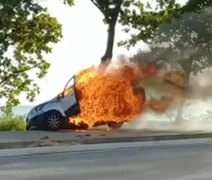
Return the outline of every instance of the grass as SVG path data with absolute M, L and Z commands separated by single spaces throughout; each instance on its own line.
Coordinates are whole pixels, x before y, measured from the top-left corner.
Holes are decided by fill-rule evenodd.
M 8 116 L 4 115 L 1 117 L 0 118 L 0 131 L 25 131 L 26 123 L 25 125 L 25 120 L 24 116 L 20 116 L 12 115 Z

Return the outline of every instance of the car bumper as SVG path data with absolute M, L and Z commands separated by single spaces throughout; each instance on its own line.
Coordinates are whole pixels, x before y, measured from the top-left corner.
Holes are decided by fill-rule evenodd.
M 39 128 L 40 129 L 44 129 L 45 128 L 44 115 L 45 114 L 41 114 L 39 115 L 34 117 L 30 119 L 27 117 L 26 121 L 27 123 L 26 122 L 27 126 L 27 129 L 29 129 L 33 127 Z

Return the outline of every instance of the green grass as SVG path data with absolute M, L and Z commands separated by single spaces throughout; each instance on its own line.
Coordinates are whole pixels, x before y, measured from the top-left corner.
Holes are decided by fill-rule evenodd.
M 26 124 L 25 123 L 24 116 L 18 116 L 12 115 L 8 116 L 2 115 L 4 116 L 0 117 L 0 131 L 25 131 Z

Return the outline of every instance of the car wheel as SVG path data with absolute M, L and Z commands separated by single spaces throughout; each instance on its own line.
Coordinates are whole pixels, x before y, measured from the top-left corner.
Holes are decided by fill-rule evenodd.
M 143 87 L 136 87 L 133 89 L 133 93 L 136 95 L 140 94 L 141 95 L 142 95 L 144 103 L 146 100 L 146 96 L 145 91 Z
M 79 125 L 71 124 L 70 123 L 69 128 L 73 130 L 87 130 L 89 128 L 87 124 L 83 124 L 83 123 Z
M 58 129 L 62 128 L 63 121 L 63 117 L 60 112 L 56 111 L 49 111 L 47 114 L 45 120 L 46 118 L 46 126 L 47 130 L 60 130 Z
M 106 124 L 112 129 L 120 129 L 122 127 L 123 123 L 110 122 Z

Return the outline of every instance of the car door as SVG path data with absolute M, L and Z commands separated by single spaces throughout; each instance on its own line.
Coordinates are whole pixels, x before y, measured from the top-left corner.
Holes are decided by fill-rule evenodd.
M 65 115 L 69 117 L 70 116 L 77 115 L 75 114 L 79 113 L 79 106 L 76 93 L 74 85 L 75 81 L 75 76 L 74 76 L 70 78 L 65 87 L 62 93 L 62 97 L 60 99 L 62 106 L 63 109 L 65 113 Z

